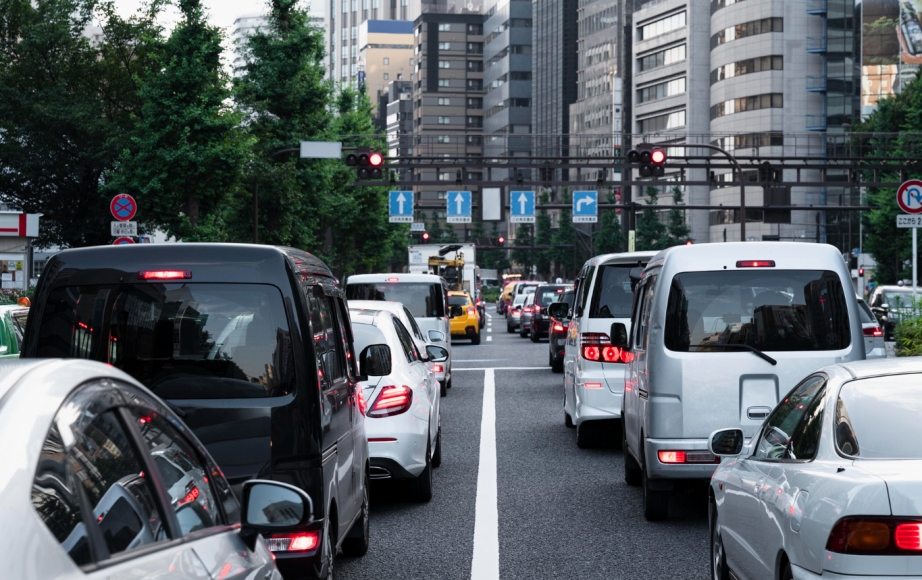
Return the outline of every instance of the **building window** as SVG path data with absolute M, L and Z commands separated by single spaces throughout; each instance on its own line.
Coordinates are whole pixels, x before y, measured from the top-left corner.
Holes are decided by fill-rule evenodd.
M 352 28 L 351 26 L 351 37 L 352 39 L 356 39 L 357 37 L 357 27 L 353 26 Z
M 438 49 L 441 50 L 450 50 L 451 48 L 451 43 L 447 42 L 439 42 L 438 45 Z
M 783 18 L 766 18 L 752 21 L 729 27 L 711 36 L 711 48 L 712 50 L 718 46 L 738 39 L 761 34 L 775 32 L 783 32 Z
M 467 53 L 472 54 L 483 54 L 483 43 L 476 43 L 468 42 L 467 45 Z
M 711 0 L 710 7 L 710 11 L 712 15 L 717 11 L 727 6 L 743 1 L 744 0 Z
M 638 121 L 638 133 L 649 133 L 682 127 L 686 125 L 686 112 L 684 109 L 643 119 Z
M 385 57 L 384 59 L 383 57 L 383 64 L 385 65 L 389 65 L 389 58 Z
M 449 81 L 449 79 L 438 79 L 438 86 L 441 87 L 448 87 L 450 86 Z
M 686 12 L 683 11 L 638 27 L 638 40 L 645 40 L 682 28 L 686 26 Z
M 379 0 L 372 0 L 372 8 L 374 9 L 378 9 L 379 7 Z
M 383 79 L 386 81 L 389 80 L 389 75 L 388 73 L 384 73 L 383 75 Z
M 450 65 L 450 61 L 440 61 L 442 60 L 438 61 L 438 68 L 443 69 L 447 69 L 451 68 Z
M 467 108 L 478 109 L 482 109 L 483 105 L 483 98 L 467 98 Z
M 467 24 L 467 34 L 472 35 L 483 35 L 483 24 Z
M 638 103 L 649 102 L 681 94 L 686 92 L 686 77 L 682 77 L 639 89 L 637 92 L 637 97 Z
M 711 112 L 710 116 L 712 120 L 724 116 L 741 112 L 773 108 L 783 108 L 783 94 L 779 93 L 771 93 L 733 99 L 719 103 L 711 107 Z
M 438 105 L 443 106 L 449 106 L 450 104 L 450 99 L 448 98 L 439 97 L 437 103 L 438 101 Z
M 439 135 L 438 138 L 438 143 L 450 143 L 450 136 L 448 135 Z
M 467 61 L 467 70 L 471 72 L 483 72 L 483 63 L 480 59 L 476 61 Z
M 402 81 L 403 79 L 403 75 L 402 73 L 398 73 L 397 78 L 398 81 Z
M 747 74 L 771 70 L 783 70 L 783 57 L 779 55 L 777 56 L 767 56 L 735 62 L 719 67 L 711 72 L 711 84 L 734 77 Z
M 342 0 L 342 13 L 344 14 L 348 13 L 348 0 Z
M 450 124 L 450 117 L 444 116 L 439 116 L 438 119 L 438 124 Z
M 730 137 L 723 137 L 712 141 L 712 144 L 728 151 L 732 151 L 736 149 L 746 149 L 764 147 L 779 147 L 784 146 L 784 133 L 774 132 L 772 133 L 758 133 L 738 135 Z
M 671 48 L 640 57 L 638 60 L 638 72 L 642 72 L 651 70 L 686 60 L 686 45 L 682 44 Z
M 438 26 L 437 30 L 440 31 L 446 32 L 450 32 L 451 30 L 450 24 L 446 23 L 439 23 Z

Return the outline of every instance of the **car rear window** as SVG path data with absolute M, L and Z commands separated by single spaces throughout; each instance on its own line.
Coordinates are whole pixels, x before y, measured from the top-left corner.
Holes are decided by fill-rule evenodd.
M 150 283 L 59 287 L 52 289 L 37 328 L 39 335 L 37 356 L 43 358 L 82 358 L 108 363 L 128 373 L 164 399 L 252 398 L 285 395 L 294 389 L 294 362 L 289 328 L 280 292 L 275 286 L 260 284 L 167 284 Z
M 437 318 L 445 316 L 442 288 L 441 284 L 429 283 L 395 282 L 382 282 L 378 283 L 349 283 L 346 288 L 347 300 L 376 300 L 393 301 L 401 303 L 409 309 L 415 318 Z
M 590 318 L 630 318 L 633 298 L 633 291 L 630 275 L 631 271 L 637 265 L 602 265 L 596 275 L 596 286 L 594 290 L 589 314 Z
M 919 373 L 906 375 L 885 376 L 856 380 L 846 383 L 840 390 L 836 408 L 836 416 L 834 429 L 837 448 L 845 455 L 869 459 L 922 459 L 922 422 L 918 421 L 922 413 L 922 377 Z
M 389 344 L 381 330 L 373 325 L 355 322 L 353 322 L 354 347 L 357 354 L 360 354 L 367 346 L 378 344 Z
M 864 300 L 858 300 L 859 309 L 858 307 L 860 317 L 862 324 L 874 323 L 876 324 L 877 322 L 870 308 Z
M 449 295 L 448 300 L 449 306 L 466 306 L 470 303 L 469 299 L 465 296 L 455 296 Z
M 536 293 L 537 297 L 537 304 L 544 308 L 554 302 L 557 302 L 564 291 L 564 288 L 560 287 L 540 287 Z
M 678 274 L 672 280 L 668 300 L 665 328 L 665 344 L 668 349 L 681 352 L 726 351 L 708 345 L 743 344 L 765 351 L 814 351 L 839 350 L 850 346 L 851 334 L 845 296 L 839 276 L 830 271 L 756 269 L 750 270 L 687 272 Z

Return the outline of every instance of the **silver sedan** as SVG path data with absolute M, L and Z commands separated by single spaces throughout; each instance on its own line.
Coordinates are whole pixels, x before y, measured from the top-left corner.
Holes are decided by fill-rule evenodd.
M 306 546 L 319 539 L 295 534 L 273 534 L 312 519 L 312 501 L 303 491 L 282 483 L 254 480 L 244 483 L 242 508 L 220 470 L 194 435 L 162 401 L 126 374 L 102 363 L 78 360 L 18 360 L 0 364 L 0 514 L 0 558 L 3 562 L 3 577 L 24 580 L 69 579 L 98 580 L 113 578 L 156 579 L 260 578 L 281 580 L 269 548 L 275 544 Z M 259 534 L 269 535 L 268 546 Z

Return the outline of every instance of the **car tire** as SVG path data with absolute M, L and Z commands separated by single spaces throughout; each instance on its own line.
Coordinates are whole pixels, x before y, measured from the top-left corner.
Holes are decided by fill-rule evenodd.
M 507 325 L 507 333 L 511 333 L 510 334 L 515 332 L 515 328 L 512 326 L 508 324 Z
M 576 426 L 576 442 L 578 447 L 582 449 L 589 449 L 597 447 L 598 441 L 596 425 L 591 421 L 584 421 Z
M 479 330 L 476 334 L 471 337 L 471 344 L 474 345 L 480 345 L 481 343 L 481 338 Z
M 711 580 L 730 580 L 729 570 L 727 566 L 727 561 L 722 540 L 717 531 L 717 512 L 716 505 L 711 503 L 709 511 L 710 535 L 711 539 L 710 562 Z
M 327 513 L 327 521 L 324 528 L 324 540 L 323 554 L 321 562 L 321 566 L 323 566 L 323 560 L 326 560 L 325 573 L 321 576 L 321 580 L 333 580 L 334 576 L 336 553 L 334 534 L 332 527 L 333 526 L 331 514 Z
M 780 580 L 793 580 L 793 573 L 792 568 L 790 562 L 785 562 L 785 566 L 781 573 Z
M 538 343 L 540 339 L 540 338 L 537 333 L 533 330 L 530 333 L 530 338 L 533 343 Z
M 526 338 L 528 335 L 528 330 L 523 327 L 520 327 L 519 332 L 520 339 L 521 338 Z
M 563 358 L 555 359 L 551 363 L 552 372 L 557 373 L 563 373 L 564 369 Z
M 651 490 L 650 488 L 646 468 L 642 465 L 641 472 L 642 481 L 641 483 L 643 499 L 643 508 L 644 516 L 647 521 L 665 521 L 668 517 L 668 509 L 669 491 Z
M 414 481 L 413 495 L 415 500 L 422 503 L 426 503 L 430 501 L 432 497 L 432 471 L 431 448 L 429 444 L 427 444 L 426 456 L 424 469 Z
M 443 397 L 447 396 L 447 381 L 441 381 L 439 382 L 440 388 L 440 397 Z
M 352 557 L 360 557 L 366 554 L 369 546 L 370 528 L 369 522 L 370 518 L 370 480 L 367 472 L 364 479 L 364 487 L 360 518 L 354 524 L 342 545 L 342 552 L 345 556 Z M 350 537 L 354 534 L 361 534 L 354 537 Z
M 433 452 L 431 463 L 433 468 L 438 468 L 441 464 L 441 429 L 439 425 L 437 435 L 435 449 L 434 454 Z
M 450 377 L 447 381 L 446 385 L 448 389 L 451 389 L 452 387 L 452 380 Z

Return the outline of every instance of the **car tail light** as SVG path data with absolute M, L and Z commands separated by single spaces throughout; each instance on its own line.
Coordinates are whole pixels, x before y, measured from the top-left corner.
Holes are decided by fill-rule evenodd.
M 600 389 L 602 388 L 602 384 L 598 382 L 586 382 L 588 383 L 584 383 L 584 388 L 591 389 Z
M 879 337 L 883 336 L 883 332 L 879 326 L 863 328 L 863 332 L 864 336 L 873 337 Z
M 474 308 L 473 307 L 469 307 L 467 310 L 467 314 L 470 316 L 476 315 L 475 314 L 476 312 Z
M 273 534 L 266 541 L 271 552 L 283 552 L 308 551 L 316 549 L 319 544 L 319 531 L 312 531 L 310 532 L 302 532 L 290 534 Z
M 536 314 L 540 313 L 542 311 L 542 307 L 539 305 L 535 305 L 534 310 Z
M 441 373 L 444 372 L 444 366 L 440 364 L 434 364 L 433 367 L 433 372 L 437 373 Z
M 775 261 L 771 260 L 746 260 L 742 261 L 736 261 L 736 268 L 748 268 L 771 267 L 775 267 Z
M 684 451 L 659 451 L 658 454 L 659 462 L 667 464 L 684 464 L 686 461 L 686 455 Z
M 583 359 L 591 361 L 610 363 L 627 363 L 633 361 L 633 353 L 619 347 L 610 344 L 610 340 L 607 334 L 601 333 L 584 333 L 580 335 L 581 346 L 580 351 Z
M 528 312 L 532 312 L 535 310 L 534 307 L 530 306 L 525 306 L 523 310 L 523 312 L 530 313 Z
M 397 282 L 399 281 L 399 278 L 395 277 L 390 277 L 385 280 L 390 283 Z
M 357 393 L 357 403 L 360 413 L 364 416 L 366 413 L 366 403 L 362 388 L 356 389 Z
M 885 555 L 918 554 L 922 551 L 922 520 L 886 517 L 847 517 L 836 522 L 827 541 L 826 550 L 842 554 Z
M 568 329 L 564 325 L 559 322 L 555 322 L 553 326 L 554 331 L 557 332 L 563 332 L 567 330 Z
M 192 279 L 192 272 L 187 270 L 157 270 L 155 271 L 139 271 L 136 277 L 140 280 L 161 280 L 184 279 Z
M 368 417 L 375 418 L 382 418 L 401 414 L 409 410 L 412 402 L 412 390 L 406 386 L 386 386 L 381 392 L 367 414 Z
M 707 451 L 662 450 L 664 451 L 658 451 L 658 458 L 661 463 L 668 464 L 712 464 L 720 462 L 720 458 Z

